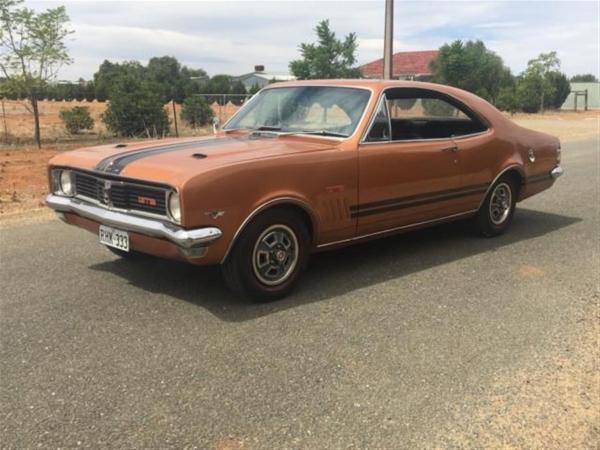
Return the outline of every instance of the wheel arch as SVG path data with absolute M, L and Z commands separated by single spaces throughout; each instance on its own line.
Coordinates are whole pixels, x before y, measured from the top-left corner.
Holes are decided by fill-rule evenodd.
M 307 203 L 299 199 L 292 197 L 280 197 L 268 201 L 261 204 L 253 210 L 242 222 L 235 232 L 220 263 L 225 262 L 239 237 L 251 221 L 259 215 L 269 210 L 276 209 L 288 209 L 298 212 L 302 217 L 308 229 L 310 238 L 313 245 L 317 242 L 318 230 L 318 223 L 317 216 Z
M 525 174 L 523 169 L 521 165 L 517 164 L 511 164 L 500 171 L 489 185 L 478 207 L 479 210 L 483 204 L 488 196 L 492 188 L 502 176 L 508 175 L 512 177 L 517 183 L 518 188 L 519 192 L 517 192 L 517 199 L 525 180 Z

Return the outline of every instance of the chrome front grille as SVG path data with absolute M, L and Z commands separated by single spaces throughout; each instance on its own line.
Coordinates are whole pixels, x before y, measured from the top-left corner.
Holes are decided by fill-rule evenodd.
M 108 178 L 104 178 L 97 176 L 81 172 L 75 172 L 75 180 L 76 196 L 85 199 L 89 199 L 108 208 L 131 211 L 154 215 L 167 216 L 166 203 L 167 188 L 162 188 Z

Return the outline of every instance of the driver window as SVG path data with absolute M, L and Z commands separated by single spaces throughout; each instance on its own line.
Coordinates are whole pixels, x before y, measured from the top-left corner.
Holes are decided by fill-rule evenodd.
M 374 142 L 389 141 L 391 136 L 390 129 L 390 122 L 388 112 L 386 97 L 384 95 L 379 103 L 378 108 L 366 140 L 368 142 Z
M 391 90 L 387 93 L 391 127 L 392 141 L 439 139 L 446 139 L 468 135 L 485 131 L 486 127 L 478 118 L 471 114 L 455 101 L 437 92 L 424 89 L 399 88 Z

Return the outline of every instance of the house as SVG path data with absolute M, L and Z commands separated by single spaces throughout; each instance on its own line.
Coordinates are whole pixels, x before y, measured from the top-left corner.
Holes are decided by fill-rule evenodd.
M 438 54 L 438 50 L 428 50 L 422 51 L 398 52 L 393 55 L 393 78 L 398 79 L 411 80 L 416 79 L 426 81 L 432 78 L 431 68 L 429 67 L 430 63 Z M 359 68 L 363 77 L 379 79 L 383 77 L 383 58 L 362 65 Z
M 288 81 L 297 79 L 294 76 L 288 73 L 274 72 L 266 72 L 264 65 L 254 65 L 254 71 L 240 76 L 233 77 L 233 81 L 241 81 L 247 90 L 251 89 L 255 86 L 262 88 L 274 81 Z

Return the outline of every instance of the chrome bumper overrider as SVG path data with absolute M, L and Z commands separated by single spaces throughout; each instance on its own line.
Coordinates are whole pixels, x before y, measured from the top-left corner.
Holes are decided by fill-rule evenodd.
M 560 166 L 556 166 L 550 173 L 550 174 L 553 179 L 556 179 L 563 175 L 564 171 L 562 167 Z
M 66 213 L 70 212 L 103 224 L 127 231 L 134 232 L 153 237 L 166 239 L 172 242 L 182 249 L 185 254 L 193 254 L 190 249 L 205 247 L 222 236 L 221 230 L 215 227 L 208 227 L 186 230 L 166 222 L 126 214 L 101 208 L 70 197 L 64 197 L 50 194 L 46 199 L 46 204 L 58 213 Z M 199 257 L 205 252 L 198 252 Z

